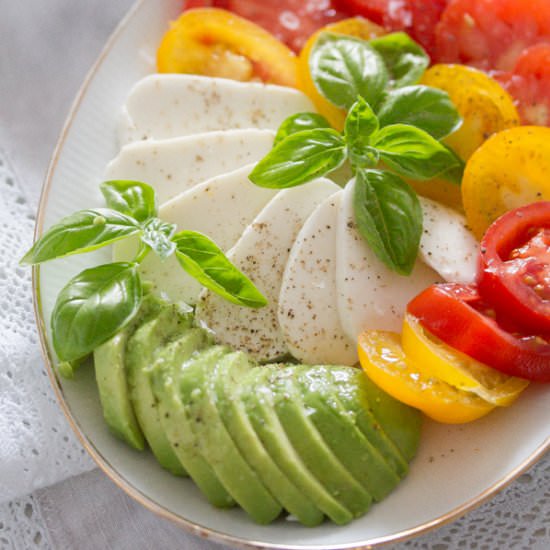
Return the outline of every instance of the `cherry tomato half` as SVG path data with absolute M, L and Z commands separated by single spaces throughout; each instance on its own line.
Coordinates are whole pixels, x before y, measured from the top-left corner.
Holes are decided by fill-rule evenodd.
M 532 45 L 550 41 L 550 2 L 546 0 L 451 0 L 444 12 L 436 30 L 436 61 L 446 63 L 461 63 L 475 66 L 484 70 L 495 69 L 505 71 L 512 70 L 518 57 L 524 49 Z
M 550 335 L 550 202 L 546 201 L 531 204 L 506 213 L 490 226 L 481 243 L 480 252 L 480 270 L 478 274 L 478 288 L 482 297 L 493 305 L 498 315 L 515 319 L 515 322 L 526 330 L 539 334 Z
M 526 336 L 516 335 L 503 329 L 491 315 L 494 311 L 482 300 L 475 286 L 452 283 L 431 285 L 408 304 L 407 311 L 419 321 L 422 326 L 448 345 L 486 365 L 496 369 L 511 376 L 515 376 L 538 382 L 550 382 L 550 344 L 538 336 Z

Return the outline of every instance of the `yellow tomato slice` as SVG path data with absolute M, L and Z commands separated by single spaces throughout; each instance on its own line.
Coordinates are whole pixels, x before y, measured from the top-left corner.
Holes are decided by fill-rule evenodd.
M 372 381 L 393 397 L 420 410 L 429 417 L 439 422 L 452 424 L 463 423 L 475 420 L 489 413 L 495 406 L 474 394 L 460 390 L 436 378 L 425 375 L 414 362 L 407 360 L 400 344 L 400 336 L 394 333 L 381 331 L 366 331 L 359 336 L 358 351 L 362 368 Z
M 462 198 L 468 224 L 476 236 L 480 239 L 490 224 L 507 211 L 540 200 L 550 200 L 550 127 L 523 126 L 522 127 L 506 130 L 495 135 L 479 148 L 467 163 L 462 184 Z
M 408 362 L 421 366 L 422 373 L 427 376 L 435 377 L 460 390 L 471 392 L 491 403 L 498 406 L 509 406 L 529 384 L 527 380 L 508 376 L 473 359 L 448 346 L 432 335 L 422 327 L 416 318 L 407 313 L 404 321 L 402 337 L 402 346 Z
M 296 87 L 296 57 L 293 52 L 271 34 L 252 22 L 224 10 L 213 8 L 200 8 L 184 12 L 171 26 L 164 36 L 157 52 L 157 68 L 160 73 L 186 73 L 227 78 L 243 81 L 255 80 L 292 87 Z
M 337 107 L 324 98 L 318 91 L 311 77 L 309 66 L 309 57 L 312 49 L 321 32 L 330 32 L 353 36 L 366 40 L 381 36 L 386 33 L 385 29 L 361 17 L 355 17 L 347 19 L 325 26 L 312 35 L 310 37 L 302 49 L 298 58 L 297 87 L 307 95 L 308 95 L 321 115 L 326 117 L 333 127 L 339 130 L 343 130 L 346 114 L 345 110 Z
M 444 140 L 465 162 L 483 142 L 493 134 L 519 125 L 519 116 L 512 98 L 497 81 L 478 70 L 460 65 L 446 65 L 441 64 L 433 66 L 424 73 L 421 84 L 441 89 L 447 92 L 463 119 L 461 127 Z M 460 186 L 452 184 L 438 178 L 425 182 L 411 182 L 418 193 L 459 209 L 462 205 Z

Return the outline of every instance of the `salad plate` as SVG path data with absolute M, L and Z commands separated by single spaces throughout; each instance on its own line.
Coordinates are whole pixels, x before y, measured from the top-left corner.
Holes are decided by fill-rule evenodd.
M 550 415 L 550 390 L 543 385 L 531 384 L 513 407 L 495 411 L 478 421 L 465 425 L 444 425 L 425 419 L 419 451 L 412 463 L 409 475 L 387 499 L 373 507 L 367 515 L 345 526 L 337 526 L 328 522 L 314 528 L 306 528 L 287 517 L 267 526 L 255 525 L 242 510 L 220 510 L 212 508 L 189 479 L 176 478 L 159 467 L 150 452 L 139 453 L 112 437 L 104 423 L 92 368 L 80 368 L 72 380 L 60 379 L 55 372 L 49 320 L 58 293 L 70 278 L 86 267 L 110 261 L 110 250 L 104 249 L 89 254 L 72 256 L 46 264 L 34 271 L 35 305 L 44 354 L 52 382 L 66 416 L 86 449 L 110 479 L 145 507 L 196 534 L 238 547 L 293 549 L 346 549 L 376 546 L 409 538 L 453 520 L 491 497 L 541 457 L 550 446 L 550 432 L 547 419 Z M 139 0 L 118 27 L 86 79 L 74 104 L 54 154 L 42 194 L 37 221 L 37 236 L 59 219 L 79 209 L 104 205 L 99 187 L 106 165 L 118 152 L 117 129 L 121 107 L 131 87 L 141 78 L 155 71 L 155 51 L 169 23 L 181 12 L 181 0 Z

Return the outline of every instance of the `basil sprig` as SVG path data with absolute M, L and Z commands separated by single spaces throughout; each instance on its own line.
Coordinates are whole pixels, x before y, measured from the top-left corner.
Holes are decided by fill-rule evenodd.
M 22 264 L 36 264 L 74 254 L 91 251 L 130 236 L 138 236 L 141 243 L 137 256 L 132 262 L 117 262 L 86 269 L 68 282 L 58 295 L 51 317 L 52 338 L 54 347 L 66 373 L 72 372 L 72 366 L 130 322 L 139 309 L 143 294 L 143 286 L 138 270 L 140 263 L 151 250 L 163 260 L 174 253 L 184 269 L 206 287 L 232 302 L 243 306 L 257 308 L 265 306 L 267 302 L 265 298 L 249 279 L 232 264 L 218 247 L 206 236 L 194 231 L 183 231 L 177 234 L 175 225 L 158 219 L 154 189 L 145 183 L 128 181 L 110 181 L 102 184 L 101 189 L 110 208 L 79 211 L 65 218 L 48 230 L 33 246 L 21 260 Z
M 356 178 L 355 215 L 358 231 L 380 259 L 393 270 L 405 276 L 412 271 L 418 250 L 422 229 L 422 213 L 415 192 L 400 176 L 418 180 L 440 177 L 458 185 L 461 181 L 464 164 L 458 156 L 440 140 L 456 130 L 463 121 L 446 92 L 417 83 L 430 61 L 424 50 L 404 33 L 393 33 L 367 42 L 358 38 L 332 33 L 322 33 L 313 48 L 309 60 L 310 73 L 317 89 L 331 103 L 348 111 L 342 134 L 331 128 L 323 117 L 309 113 L 294 115 L 283 122 L 277 134 L 275 146 L 256 166 L 248 178 L 259 186 L 281 189 L 300 185 L 336 170 L 347 160 Z

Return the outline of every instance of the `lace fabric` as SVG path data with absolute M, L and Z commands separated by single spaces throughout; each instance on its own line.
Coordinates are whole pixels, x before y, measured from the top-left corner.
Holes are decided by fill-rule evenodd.
M 30 268 L 18 266 L 19 260 L 32 243 L 34 221 L 31 209 L 3 155 L 0 152 L 0 248 L 2 252 L 0 266 L 0 502 L 26 495 L 39 488 L 93 468 L 93 463 L 78 442 L 60 410 L 46 373 L 40 353 L 37 333 L 32 306 Z

